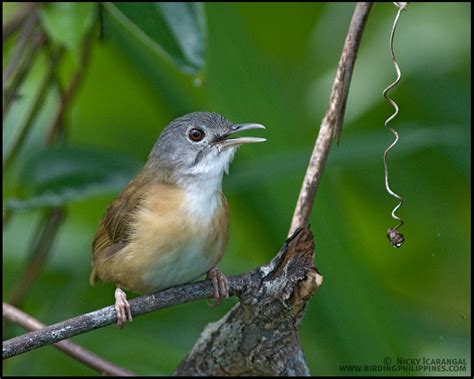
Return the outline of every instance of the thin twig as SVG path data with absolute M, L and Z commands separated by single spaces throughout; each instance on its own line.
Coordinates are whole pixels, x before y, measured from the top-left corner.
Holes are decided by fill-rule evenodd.
M 63 119 L 68 107 L 72 101 L 82 81 L 85 71 L 89 65 L 92 47 L 96 31 L 95 23 L 84 39 L 78 68 L 75 72 L 67 88 L 61 95 L 61 101 L 60 106 L 54 118 L 47 135 L 47 145 L 51 145 L 60 134 L 64 124 Z
M 354 11 L 346 38 L 344 46 L 338 66 L 329 101 L 329 106 L 325 116 L 322 121 L 319 132 L 307 169 L 297 202 L 288 235 L 292 235 L 295 230 L 299 227 L 307 225 L 315 197 L 329 152 L 332 140 L 335 138 L 338 144 L 344 118 L 345 108 L 353 70 L 361 38 L 372 3 L 364 2 L 358 2 Z
M 5 85 L 8 80 L 15 71 L 16 67 L 18 66 L 25 51 L 25 49 L 34 34 L 36 26 L 38 22 L 38 17 L 36 12 L 32 12 L 25 20 L 21 30 L 20 35 L 11 59 L 10 63 L 3 73 L 2 80 L 3 85 L 5 88 Z
M 60 208 L 53 208 L 46 213 L 44 217 L 40 222 L 39 231 L 34 235 L 38 236 L 31 251 L 31 256 L 25 269 L 20 278 L 16 281 L 8 299 L 8 302 L 13 305 L 18 305 L 30 288 L 32 283 L 37 277 L 46 259 L 64 218 L 64 211 Z
M 3 42 L 10 37 L 13 33 L 17 31 L 18 29 L 23 23 L 26 18 L 31 12 L 36 5 L 35 3 L 31 2 L 29 3 L 25 3 L 2 27 L 2 36 Z
M 102 374 L 114 376 L 137 376 L 136 374 L 128 370 L 122 368 L 112 363 L 105 360 L 97 355 L 74 343 L 66 340 L 54 344 L 55 347 L 75 359 L 83 363 L 93 369 Z M 29 331 L 33 331 L 45 328 L 45 325 L 28 314 L 9 304 L 4 302 L 3 305 L 3 318 Z
M 3 161 L 3 170 L 5 171 L 23 144 L 34 121 L 42 106 L 53 78 L 57 63 L 62 53 L 62 48 L 55 52 L 55 60 L 51 63 L 40 87 L 37 96 L 31 109 L 24 123 L 20 127 L 20 133 L 13 145 L 7 153 L 5 158 Z
M 60 226 L 64 218 L 64 211 L 60 208 L 53 208 L 47 212 L 40 225 L 40 232 L 36 233 L 40 237 L 35 241 L 32 253 L 26 268 L 21 277 L 17 282 L 9 297 L 9 304 L 18 305 L 38 275 L 45 261 L 56 236 Z M 62 91 L 56 69 L 53 73 L 53 80 L 57 85 L 60 93 L 61 99 L 60 105 L 49 130 L 46 144 L 49 146 L 53 144 L 62 131 L 64 126 L 63 117 L 75 94 L 88 64 L 93 38 L 95 28 L 91 26 L 91 30 L 84 40 L 80 62 L 78 70 L 74 74 L 70 84 L 65 93 Z M 55 51 L 50 54 L 51 60 L 50 65 L 55 67 Z
M 64 212 L 61 208 L 53 208 L 42 223 L 41 228 L 40 236 L 33 250 L 32 258 L 29 262 L 24 274 L 11 294 L 10 298 L 12 303 L 18 303 L 30 287 L 37 276 L 45 260 L 59 229 L 59 227 L 63 220 Z M 58 87 L 61 100 L 60 105 L 47 134 L 47 145 L 52 145 L 61 136 L 64 129 L 64 115 L 74 96 L 82 80 L 83 75 L 88 65 L 95 27 L 93 26 L 84 40 L 78 69 L 74 74 L 70 83 L 66 91 L 63 90 L 55 69 L 52 79 Z M 63 341 L 58 343 L 58 348 L 61 349 L 77 360 L 101 372 L 112 375 L 127 376 L 131 376 L 135 374 L 122 369 L 105 361 L 98 356 L 68 341 Z M 55 51 L 51 55 L 51 66 L 55 66 L 56 58 Z M 45 327 L 41 324 L 33 330 Z
M 10 304 L 15 305 L 19 304 L 37 277 L 46 259 L 59 230 L 60 226 L 64 220 L 64 210 L 58 207 L 47 210 L 45 216 L 40 223 L 39 230 L 34 236 L 40 236 L 35 239 L 27 265 L 22 275 L 16 282 L 15 286 L 11 292 L 8 300 Z M 61 99 L 60 105 L 51 125 L 46 144 L 50 147 L 57 139 L 64 127 L 63 116 L 75 93 L 80 83 L 85 69 L 89 60 L 94 26 L 84 40 L 80 63 L 78 69 L 74 74 L 66 93 L 62 90 L 56 70 L 54 72 L 54 81 L 58 87 L 60 93 Z M 55 56 L 54 52 L 50 51 L 51 65 L 54 65 Z
M 109 306 L 98 310 L 75 317 L 44 328 L 40 330 L 28 333 L 8 340 L 3 342 L 3 359 L 9 358 L 32 350 L 50 344 L 115 323 L 117 320 L 115 306 Z M 165 290 L 141 296 L 130 300 L 132 314 L 134 318 L 140 315 L 164 308 L 193 301 L 213 298 L 213 288 L 210 280 L 200 282 L 182 285 Z M 234 295 L 240 291 L 250 279 L 252 272 L 228 278 L 230 295 Z
M 21 278 L 17 282 L 9 297 L 9 303 L 15 305 L 19 304 L 38 274 L 47 257 L 49 251 L 63 220 L 63 211 L 60 207 L 49 210 L 45 217 L 41 222 L 40 227 L 41 231 L 35 234 L 40 236 L 35 242 L 31 256 Z M 65 93 L 62 89 L 56 70 L 53 73 L 53 79 L 57 86 L 61 97 L 60 105 L 49 130 L 46 144 L 49 146 L 53 144 L 63 129 L 64 124 L 63 120 L 63 116 L 75 93 L 81 81 L 85 69 L 89 60 L 92 38 L 92 33 L 89 33 L 84 42 L 79 68 L 73 76 L 71 83 Z M 50 51 L 51 66 L 55 66 L 55 52 Z
M 33 66 L 35 58 L 40 49 L 45 43 L 45 37 L 43 33 L 39 33 L 33 37 L 35 37 L 30 47 L 26 52 L 24 57 L 21 62 L 15 74 L 9 87 L 4 90 L 5 94 L 4 96 L 3 113 L 3 120 L 5 120 L 11 105 L 18 96 L 18 90 L 22 83 Z

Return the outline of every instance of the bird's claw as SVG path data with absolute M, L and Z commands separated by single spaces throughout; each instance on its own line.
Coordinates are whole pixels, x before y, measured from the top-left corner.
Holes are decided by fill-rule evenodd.
M 229 298 L 229 285 L 228 280 L 222 272 L 216 267 L 214 267 L 207 273 L 207 277 L 212 281 L 214 296 L 214 303 L 209 303 L 209 306 L 216 307 L 221 304 L 222 298 Z
M 125 292 L 118 287 L 115 292 L 115 308 L 117 316 L 117 324 L 120 329 L 123 329 L 125 321 L 130 320 L 128 321 L 133 321 L 132 317 L 130 304 L 127 299 L 127 296 Z

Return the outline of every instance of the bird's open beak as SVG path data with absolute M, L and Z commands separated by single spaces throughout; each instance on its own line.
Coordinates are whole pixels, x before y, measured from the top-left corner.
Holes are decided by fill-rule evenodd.
M 230 127 L 230 131 L 226 133 L 220 141 L 215 141 L 222 147 L 226 147 L 236 145 L 263 142 L 267 140 L 265 138 L 255 137 L 250 137 L 228 138 L 232 134 L 239 132 L 247 130 L 256 129 L 265 129 L 264 125 L 253 123 L 248 123 L 246 124 L 234 124 Z

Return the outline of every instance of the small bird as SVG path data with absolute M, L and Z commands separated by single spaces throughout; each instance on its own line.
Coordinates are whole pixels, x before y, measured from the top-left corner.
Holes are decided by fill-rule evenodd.
M 263 142 L 265 138 L 251 137 L 228 138 L 237 132 L 253 129 L 265 129 L 262 124 L 233 124 L 218 113 L 204 112 L 194 112 L 175 119 L 165 128 L 156 142 L 144 167 L 108 207 L 96 232 L 92 245 L 93 267 L 90 279 L 92 286 L 98 278 L 115 284 L 115 308 L 117 315 L 117 324 L 121 329 L 127 320 L 132 321 L 130 306 L 123 288 L 139 293 L 147 293 L 194 281 L 206 272 L 213 285 L 214 304 L 218 305 L 223 297 L 228 297 L 228 281 L 216 266 L 225 252 L 228 241 L 229 210 L 227 201 L 222 191 L 222 179 L 238 147 L 243 144 Z

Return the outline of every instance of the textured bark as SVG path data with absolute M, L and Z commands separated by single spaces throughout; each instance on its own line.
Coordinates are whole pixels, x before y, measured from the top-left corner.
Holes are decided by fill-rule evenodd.
M 311 230 L 301 227 L 290 237 L 274 259 L 268 264 L 253 271 L 249 277 L 249 281 L 242 291 L 237 293 L 241 301 L 220 320 L 207 326 L 191 351 L 175 371 L 174 375 L 303 375 L 310 375 L 300 344 L 297 330 L 305 311 L 307 301 L 321 284 L 322 279 L 313 263 L 314 244 Z

